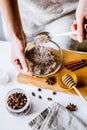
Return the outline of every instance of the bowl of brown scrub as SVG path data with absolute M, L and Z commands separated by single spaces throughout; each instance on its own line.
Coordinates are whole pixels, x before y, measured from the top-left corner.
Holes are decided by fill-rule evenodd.
M 25 115 L 29 112 L 31 108 L 31 104 L 30 99 L 27 94 L 26 94 L 24 90 L 17 88 L 18 89 L 14 89 L 8 92 L 6 98 L 6 107 L 9 112 L 15 115 Z
M 55 73 L 61 68 L 63 60 L 63 54 L 61 49 L 57 43 L 51 40 L 51 38 L 45 33 L 47 32 L 43 32 L 39 34 L 35 37 L 35 38 L 33 42 L 28 44 L 27 48 L 26 46 L 25 54 L 29 67 L 30 71 L 37 76 L 42 77 L 48 76 L 53 74 Z

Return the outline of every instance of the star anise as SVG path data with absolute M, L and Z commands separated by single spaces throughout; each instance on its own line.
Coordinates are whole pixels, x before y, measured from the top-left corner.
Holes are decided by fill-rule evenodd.
M 54 77 L 47 77 L 49 78 L 45 81 L 50 85 L 52 85 L 56 83 L 56 78 Z
M 65 107 L 71 111 L 76 111 L 77 109 L 76 105 L 75 105 L 71 103 L 70 103 Z

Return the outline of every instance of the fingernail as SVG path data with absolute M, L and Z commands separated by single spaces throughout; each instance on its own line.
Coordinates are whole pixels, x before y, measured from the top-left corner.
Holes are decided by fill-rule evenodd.
M 73 24 L 76 24 L 76 20 L 75 21 L 74 19 Z
M 79 36 L 78 39 L 79 42 L 83 42 L 83 38 Z

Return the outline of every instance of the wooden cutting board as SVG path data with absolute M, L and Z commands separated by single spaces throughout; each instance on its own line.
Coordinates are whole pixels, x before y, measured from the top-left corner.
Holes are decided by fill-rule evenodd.
M 46 81 L 48 77 L 33 77 L 29 76 L 19 73 L 17 77 L 17 81 L 21 83 L 28 84 L 30 84 L 41 88 L 50 89 L 54 91 L 61 92 L 63 92 L 71 94 L 76 94 L 76 92 L 75 91 L 71 89 L 72 90 L 67 90 L 61 87 L 62 86 L 61 81 L 61 77 L 62 73 L 71 73 L 71 71 L 67 70 L 64 66 L 63 64 L 62 68 L 55 74 L 51 76 L 54 76 L 56 79 L 56 83 L 53 85 L 48 85 Z M 77 87 L 80 92 L 85 96 L 87 97 L 87 66 L 84 67 L 79 69 L 75 71 L 73 71 L 76 75 L 78 79 Z M 69 51 L 63 50 L 64 58 L 64 63 L 69 62 L 67 61 L 77 60 L 86 59 L 87 61 L 87 54 L 85 53 L 80 53 L 73 51 Z

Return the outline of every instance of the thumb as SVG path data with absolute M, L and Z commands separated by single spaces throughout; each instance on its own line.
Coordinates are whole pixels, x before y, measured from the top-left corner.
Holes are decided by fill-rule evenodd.
M 26 61 L 25 57 L 23 53 L 21 53 L 19 58 L 22 68 L 24 71 L 24 72 L 28 72 L 28 65 Z
M 84 19 L 82 18 L 77 18 L 77 38 L 79 42 L 82 42 L 84 39 Z

